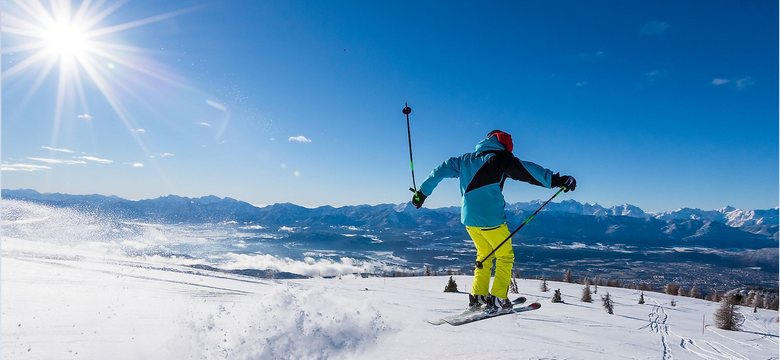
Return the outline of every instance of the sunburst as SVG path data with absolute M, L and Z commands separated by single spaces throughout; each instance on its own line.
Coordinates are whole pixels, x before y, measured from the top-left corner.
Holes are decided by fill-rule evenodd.
M 2 54 L 24 54 L 23 59 L 2 72 L 2 79 L 6 80 L 27 72 L 38 72 L 21 104 L 26 104 L 56 68 L 58 75 L 58 81 L 51 146 L 56 147 L 66 94 L 78 99 L 85 113 L 90 112 L 84 90 L 84 81 L 91 81 L 100 91 L 141 147 L 145 148 L 142 141 L 133 130 L 128 114 L 121 102 L 116 89 L 121 89 L 132 93 L 129 88 L 110 73 L 110 69 L 118 65 L 171 84 L 184 87 L 182 82 L 174 80 L 173 76 L 162 71 L 139 66 L 136 62 L 127 60 L 126 53 L 142 54 L 147 51 L 142 48 L 122 44 L 107 39 L 109 35 L 170 18 L 195 9 L 194 7 L 166 13 L 115 25 L 105 26 L 101 24 L 127 2 L 119 1 L 109 4 L 104 0 L 84 0 L 78 7 L 74 7 L 70 0 L 50 0 L 48 6 L 38 0 L 14 0 L 2 12 L 2 32 L 4 36 L 13 37 L 13 46 L 2 48 Z

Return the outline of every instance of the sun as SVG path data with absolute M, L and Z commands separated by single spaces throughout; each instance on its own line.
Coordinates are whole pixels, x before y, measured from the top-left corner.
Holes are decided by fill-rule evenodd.
M 43 30 L 41 36 L 44 40 L 46 49 L 52 53 L 59 56 L 75 56 L 73 57 L 83 56 L 88 49 L 89 44 L 87 40 L 86 29 L 82 28 L 75 24 L 67 23 L 57 23 Z

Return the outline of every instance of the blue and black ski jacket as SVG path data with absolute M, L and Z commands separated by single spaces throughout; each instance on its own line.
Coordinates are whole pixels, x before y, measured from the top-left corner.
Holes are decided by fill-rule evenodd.
M 519 160 L 509 151 L 493 136 L 480 141 L 477 145 L 475 152 L 465 154 L 459 157 L 453 157 L 447 160 L 433 170 L 420 186 L 420 190 L 425 196 L 429 196 L 440 182 L 445 178 L 459 178 L 461 195 L 461 221 L 465 226 L 486 228 L 498 226 L 506 222 L 506 218 L 504 210 L 505 202 L 502 192 L 504 181 L 508 178 L 544 187 L 551 188 L 553 172 L 532 162 Z

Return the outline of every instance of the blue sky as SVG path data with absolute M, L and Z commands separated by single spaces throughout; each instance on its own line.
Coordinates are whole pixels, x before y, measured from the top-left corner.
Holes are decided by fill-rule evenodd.
M 3 1 L 2 68 L 2 187 L 79 194 L 95 193 L 140 199 L 174 194 L 193 197 L 208 195 L 228 196 L 258 205 L 287 201 L 305 206 L 398 203 L 409 200 L 411 181 L 403 102 L 409 102 L 417 185 L 443 160 L 472 150 L 488 131 L 498 128 L 513 134 L 516 156 L 578 179 L 578 189 L 559 198 L 610 206 L 629 202 L 648 211 L 668 211 L 683 207 L 714 209 L 729 205 L 747 209 L 778 207 L 778 4 L 774 2 L 482 2 L 362 2 L 160 1 L 132 0 L 114 10 L 112 2 L 84 11 L 80 25 L 98 19 L 88 30 L 74 30 L 76 40 L 62 38 L 63 29 L 46 36 L 45 12 L 65 22 L 79 13 L 80 1 L 54 9 L 46 2 L 28 12 L 13 3 Z M 504 189 L 508 203 L 549 197 L 553 191 L 511 181 Z M 460 204 L 456 180 L 444 181 L 425 204 L 431 208 Z

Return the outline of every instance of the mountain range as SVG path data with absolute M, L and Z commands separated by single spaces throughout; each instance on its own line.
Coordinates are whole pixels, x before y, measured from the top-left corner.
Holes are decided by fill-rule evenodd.
M 54 193 L 40 193 L 34 190 L 3 190 L 1 198 L 28 201 L 56 207 L 76 208 L 128 219 L 160 223 L 199 223 L 234 222 L 256 224 L 268 227 L 303 227 L 316 230 L 343 227 L 361 227 L 377 230 L 411 230 L 430 231 L 442 238 L 465 232 L 460 222 L 459 207 L 415 209 L 410 203 L 307 208 L 288 203 L 257 207 L 242 201 L 214 196 L 191 198 L 172 195 L 152 199 L 133 201 L 114 196 L 94 195 L 74 195 Z M 587 244 L 608 243 L 666 246 L 699 246 L 719 248 L 747 248 L 754 249 L 778 247 L 778 208 L 761 210 L 744 210 L 728 207 L 716 210 L 685 208 L 669 212 L 651 213 L 629 204 L 620 205 L 607 208 L 597 204 L 580 203 L 574 200 L 549 203 L 534 221 L 534 225 L 523 230 L 522 239 L 528 243 L 574 242 Z M 542 204 L 541 199 L 536 201 L 507 204 L 506 213 L 510 227 L 515 227 Z

